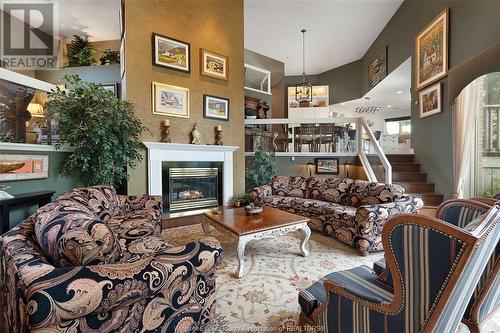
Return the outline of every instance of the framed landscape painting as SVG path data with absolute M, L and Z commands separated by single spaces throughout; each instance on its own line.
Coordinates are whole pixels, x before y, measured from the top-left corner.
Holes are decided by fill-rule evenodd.
M 427 117 L 441 112 L 442 110 L 441 83 L 437 83 L 430 86 L 420 91 L 419 92 L 419 98 L 420 118 Z
M 416 88 L 420 89 L 447 75 L 448 65 L 448 9 L 446 9 L 438 15 L 431 24 L 426 27 L 416 38 Z
M 103 84 L 99 84 L 106 90 L 111 91 L 114 95 L 114 96 L 118 98 L 118 83 L 101 83 Z
M 339 158 L 316 158 L 315 160 L 316 170 L 316 174 L 323 174 L 338 175 L 339 173 Z
M 48 178 L 49 174 L 49 155 L 34 155 L 12 154 L 0 154 L 0 182 L 5 181 L 12 181 Z
M 204 95 L 204 117 L 206 118 L 220 120 L 229 121 L 229 99 L 208 95 Z
M 190 44 L 179 40 L 153 33 L 153 64 L 157 66 L 163 67 L 188 73 L 190 72 Z
M 175 117 L 189 118 L 189 89 L 181 87 L 154 82 L 152 84 L 152 104 L 153 114 Z
M 368 81 L 370 89 L 377 85 L 383 79 L 387 76 L 387 53 L 388 47 L 386 46 L 383 51 L 374 58 L 371 62 L 368 67 Z
M 211 52 L 207 51 L 203 49 L 200 49 L 200 63 L 201 74 L 203 75 L 212 77 L 224 80 L 228 80 L 228 57 Z

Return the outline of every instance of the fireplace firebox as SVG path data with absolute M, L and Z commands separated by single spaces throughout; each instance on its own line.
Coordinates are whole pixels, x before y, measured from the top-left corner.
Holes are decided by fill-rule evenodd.
M 218 162 L 162 162 L 162 190 L 164 213 L 172 214 L 204 209 L 217 206 L 222 205 L 222 163 Z

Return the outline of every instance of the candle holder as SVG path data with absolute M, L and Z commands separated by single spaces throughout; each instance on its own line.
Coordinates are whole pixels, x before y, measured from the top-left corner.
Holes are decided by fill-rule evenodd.
M 221 126 L 216 126 L 215 131 L 215 145 L 223 145 L 222 136 L 222 130 Z
M 163 122 L 162 125 L 163 128 L 161 142 L 166 143 L 171 143 L 171 139 L 169 137 L 169 132 L 170 124 L 165 122 Z

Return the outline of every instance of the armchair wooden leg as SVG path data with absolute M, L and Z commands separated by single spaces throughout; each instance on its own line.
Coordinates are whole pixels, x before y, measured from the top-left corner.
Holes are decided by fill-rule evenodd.
M 466 322 L 465 324 L 468 328 L 470 332 L 471 333 L 481 333 L 481 330 L 480 325 L 476 324 L 477 323 L 472 323 Z

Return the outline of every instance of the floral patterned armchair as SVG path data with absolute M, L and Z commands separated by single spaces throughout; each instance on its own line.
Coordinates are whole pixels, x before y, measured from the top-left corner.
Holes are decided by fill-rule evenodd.
M 161 230 L 161 198 L 145 196 L 139 197 L 118 196 L 112 187 L 99 186 L 77 189 L 62 195 L 54 202 L 41 208 L 33 215 L 0 237 L 0 301 L 3 309 L 1 321 L 5 326 L 0 331 L 15 332 L 39 331 L 92 332 L 129 332 L 178 331 L 187 332 L 203 330 L 212 322 L 215 308 L 215 270 L 222 260 L 222 250 L 218 241 L 212 238 L 206 238 L 174 248 L 158 237 Z
M 392 279 L 391 284 L 380 278 L 370 267 L 362 266 L 350 270 L 331 273 L 305 290 L 299 293 L 299 303 L 302 309 L 300 318 L 303 325 L 315 326 L 323 332 L 341 333 L 346 332 L 455 332 L 468 306 L 468 301 L 476 291 L 476 287 L 482 276 L 483 270 L 487 267 L 500 239 L 500 203 L 495 205 L 474 224 L 465 229 L 447 223 L 436 218 L 413 214 L 404 214 L 390 219 L 384 227 L 382 238 L 385 250 L 385 257 Z
M 424 206 L 421 199 L 404 194 L 404 190 L 401 186 L 394 184 L 384 184 L 346 178 L 309 178 L 299 177 L 277 176 L 272 180 L 271 184 L 254 188 L 251 193 L 257 205 L 265 205 L 309 217 L 311 220 L 310 225 L 312 229 L 333 237 L 359 250 L 363 256 L 373 251 L 383 250 L 381 238 L 382 229 L 387 219 L 402 213 L 414 213 Z

